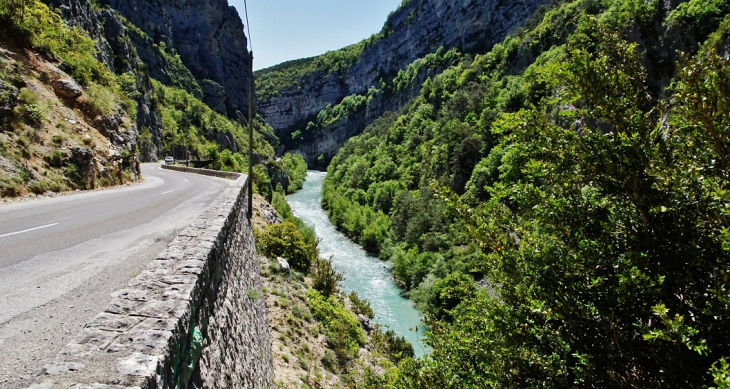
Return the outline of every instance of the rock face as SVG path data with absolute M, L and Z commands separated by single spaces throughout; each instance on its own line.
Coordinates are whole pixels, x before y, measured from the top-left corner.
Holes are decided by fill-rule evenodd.
M 135 151 L 138 137 L 138 129 L 146 128 L 150 131 L 151 141 L 144 145 L 140 145 L 141 161 L 152 161 L 158 159 L 158 151 L 162 136 L 162 122 L 160 114 L 153 109 L 151 95 L 152 86 L 149 80 L 149 73 L 140 59 L 131 43 L 128 34 L 118 13 L 111 9 L 94 10 L 89 0 L 44 0 L 50 7 L 59 9 L 62 15 L 69 25 L 83 29 L 96 41 L 97 56 L 114 74 L 131 73 L 135 75 L 139 93 L 136 99 L 138 112 L 136 127 L 131 132 L 123 131 L 120 127 L 114 128 L 109 127 L 109 121 L 99 123 L 105 133 L 114 144 L 119 145 L 125 144 L 128 150 Z
M 78 168 L 79 182 L 84 185 L 85 189 L 94 189 L 96 181 L 95 179 L 96 173 L 99 169 L 94 158 L 94 154 L 91 149 L 84 147 L 73 147 L 71 151 L 69 162 Z
M 342 126 L 342 131 L 321 131 L 317 138 L 294 144 L 290 141 L 292 133 L 298 129 L 304 129 L 309 121 L 329 104 L 335 105 L 345 97 L 354 94 L 364 94 L 370 87 L 379 85 L 380 80 L 391 80 L 399 71 L 415 60 L 435 51 L 442 46 L 447 49 L 456 48 L 465 53 L 484 52 L 503 39 L 538 9 L 547 0 L 458 0 L 454 1 L 436 0 L 411 0 L 390 16 L 382 32 L 384 36 L 365 48 L 358 63 L 344 70 L 329 74 L 319 71 L 308 74 L 300 84 L 278 92 L 278 96 L 268 98 L 260 101 L 259 110 L 267 122 L 272 126 L 284 145 L 282 150 L 295 149 L 305 155 L 311 167 L 319 151 L 332 152 L 337 150 L 349 137 L 361 131 L 370 120 L 363 117 Z M 375 118 L 387 110 L 398 109 L 406 99 L 396 99 L 397 104 L 383 102 L 380 106 L 383 110 L 379 112 L 368 112 L 368 118 Z M 316 142 L 326 142 L 327 146 L 323 148 Z M 410 93 L 415 96 L 416 90 Z
M 97 49 L 99 53 L 99 60 L 109 66 L 110 70 L 115 71 L 113 64 L 114 53 L 105 39 L 103 35 L 103 25 L 100 21 L 97 11 L 95 11 L 88 0 L 41 0 L 53 9 L 59 9 L 71 27 L 78 27 L 86 31 L 96 42 Z
M 361 327 L 369 334 L 372 332 L 375 327 L 371 320 L 367 317 L 361 314 L 357 314 L 357 318 L 360 323 Z
M 14 108 L 17 105 L 19 92 L 17 88 L 14 86 L 4 82 L 5 81 L 0 80 L 0 125 L 5 121 L 5 119 L 11 116 Z
M 249 56 L 243 23 L 234 7 L 228 5 L 227 0 L 105 0 L 107 4 L 145 32 L 154 43 L 164 42 L 168 48 L 174 48 L 185 65 L 195 77 L 199 84 L 204 85 L 202 100 L 214 109 L 220 106 L 230 117 L 234 117 L 236 111 L 248 114 L 248 73 Z M 138 47 L 140 58 L 149 65 L 156 62 L 144 48 Z M 157 78 L 154 73 L 156 67 L 150 66 L 153 78 Z M 221 96 L 229 95 L 225 102 Z
M 235 8 L 228 5 L 226 0 L 179 1 L 165 0 L 98 0 L 99 5 L 109 7 L 96 11 L 89 0 L 42 0 L 52 7 L 59 9 L 69 24 L 85 30 L 97 42 L 98 58 L 115 74 L 130 73 L 135 75 L 137 88 L 137 131 L 146 137 L 138 143 L 141 161 L 154 161 L 162 157 L 159 150 L 162 143 L 162 117 L 153 102 L 151 78 L 186 90 L 219 112 L 235 118 L 237 110 L 247 116 L 248 110 L 248 72 L 249 56 L 243 24 Z M 224 147 L 235 149 L 233 137 L 223 133 L 217 141 Z M 129 22 L 140 28 L 130 28 Z M 175 59 L 175 54 L 179 54 L 180 59 Z
M 80 96 L 83 90 L 81 88 L 75 81 L 68 79 L 57 79 L 52 84 L 54 91 L 58 94 L 62 96 L 70 98 L 74 98 Z

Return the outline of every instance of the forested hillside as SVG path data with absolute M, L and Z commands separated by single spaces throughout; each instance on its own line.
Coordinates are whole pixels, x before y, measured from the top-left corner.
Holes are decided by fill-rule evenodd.
M 392 262 L 394 275 L 411 298 L 426 311 L 432 353 L 422 361 L 405 360 L 371 387 L 423 388 L 508 387 L 616 387 L 651 388 L 730 387 L 730 296 L 727 287 L 730 276 L 730 59 L 730 2 L 719 0 L 662 1 L 654 0 L 572 0 L 553 4 L 484 55 L 450 54 L 456 63 L 423 83 L 419 94 L 400 111 L 382 116 L 343 147 L 329 165 L 322 204 L 333 222 L 368 250 Z
M 153 12 L 135 15 L 135 19 L 157 35 L 151 36 L 110 6 L 117 5 L 125 11 L 130 10 L 113 2 L 91 2 L 87 0 L 0 0 L 0 196 L 7 197 L 110 186 L 139 179 L 139 162 L 156 161 L 169 155 L 179 159 L 211 160 L 211 168 L 236 171 L 247 170 L 248 135 L 242 119 L 247 112 L 248 72 L 245 66 L 229 72 L 222 63 L 247 65 L 246 41 L 238 14 L 223 1 L 194 4 L 207 10 L 205 19 L 189 17 L 192 11 L 183 5 L 154 1 L 145 3 Z M 304 160 L 288 156 L 285 163 L 274 161 L 274 147 L 279 143 L 270 127 L 257 118 L 254 138 L 256 189 L 270 196 L 280 182 L 285 190 L 294 190 L 303 180 Z M 173 45 L 189 49 L 185 40 L 176 41 L 163 32 L 180 27 L 165 18 L 173 13 L 176 21 L 206 33 L 229 37 L 232 44 L 216 56 L 196 57 L 189 53 L 183 58 Z M 54 86 L 60 80 L 73 88 L 73 94 L 65 95 Z M 207 24 L 215 24 L 217 29 L 206 29 Z M 224 82 L 223 73 L 232 73 Z M 187 9 L 183 14 L 176 7 Z M 198 39 L 211 38 L 203 34 Z

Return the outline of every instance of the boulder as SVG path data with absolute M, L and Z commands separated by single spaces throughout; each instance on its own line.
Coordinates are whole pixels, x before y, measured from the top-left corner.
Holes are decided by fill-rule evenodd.
M 277 262 L 283 271 L 288 272 L 290 271 L 290 266 L 286 260 L 287 259 L 285 259 L 281 257 L 277 257 Z
M 372 332 L 375 327 L 371 320 L 367 317 L 361 314 L 358 314 L 357 317 L 358 321 L 360 322 L 361 326 L 368 334 Z
M 276 224 L 284 222 L 274 207 L 269 204 L 262 199 L 261 203 L 259 206 L 261 216 L 265 220 L 267 224 Z
M 52 85 L 55 92 L 60 95 L 70 98 L 75 98 L 81 95 L 83 91 L 81 87 L 74 81 L 69 79 L 57 79 Z

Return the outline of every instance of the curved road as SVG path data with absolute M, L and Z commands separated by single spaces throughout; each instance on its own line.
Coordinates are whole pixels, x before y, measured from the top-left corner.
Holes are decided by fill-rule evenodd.
M 107 305 L 112 292 L 123 287 L 160 253 L 175 236 L 207 208 L 233 181 L 198 175 L 174 172 L 161 169 L 158 164 L 144 164 L 141 168 L 145 183 L 128 187 L 46 199 L 0 205 L 0 388 L 21 388 L 29 385 L 49 358 L 53 358 L 83 325 Z

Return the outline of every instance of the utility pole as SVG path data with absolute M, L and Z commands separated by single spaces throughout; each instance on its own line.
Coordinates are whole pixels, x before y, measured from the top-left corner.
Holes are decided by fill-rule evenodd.
M 253 204 L 252 200 L 253 194 L 253 139 L 253 119 L 255 103 L 255 97 L 253 73 L 253 50 L 251 49 L 250 53 L 249 70 L 248 74 L 249 78 L 249 116 L 248 120 L 249 128 L 249 146 L 248 187 L 248 218 L 250 223 L 252 216 L 252 208 Z

